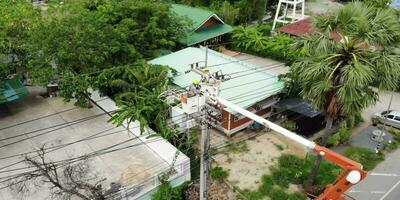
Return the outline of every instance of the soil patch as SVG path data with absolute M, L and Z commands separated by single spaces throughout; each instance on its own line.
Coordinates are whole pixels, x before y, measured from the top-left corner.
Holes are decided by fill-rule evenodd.
M 214 156 L 215 161 L 217 165 L 222 167 L 229 172 L 228 182 L 241 189 L 248 189 L 252 190 L 257 189 L 260 185 L 260 177 L 265 174 L 270 174 L 270 167 L 275 165 L 277 162 L 277 158 L 286 153 L 296 155 L 302 157 L 306 156 L 306 148 L 274 132 L 269 132 L 260 135 L 250 140 L 244 141 L 244 142 L 248 148 L 245 152 L 233 152 L 225 151 Z M 296 191 L 295 187 L 291 187 L 291 191 Z

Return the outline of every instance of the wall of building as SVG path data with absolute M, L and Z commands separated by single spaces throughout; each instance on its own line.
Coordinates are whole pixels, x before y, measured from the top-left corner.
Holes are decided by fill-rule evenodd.
M 215 26 L 213 25 L 221 24 L 221 22 L 213 17 L 212 17 L 204 23 L 198 30 L 204 29 L 210 27 Z
M 230 112 L 224 110 L 222 116 L 222 124 L 221 126 L 226 134 L 230 135 L 241 130 L 245 128 L 249 125 L 251 124 L 252 120 L 244 117 L 239 119 L 235 118 L 235 114 L 229 113 Z M 257 115 L 265 117 L 269 115 L 270 114 L 272 110 L 271 107 L 267 107 L 267 108 L 255 112 Z

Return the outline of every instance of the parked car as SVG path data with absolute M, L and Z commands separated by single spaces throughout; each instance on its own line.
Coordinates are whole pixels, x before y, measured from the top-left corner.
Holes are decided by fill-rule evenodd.
M 374 114 L 374 117 L 378 118 L 381 123 L 385 123 L 386 125 L 394 127 L 400 129 L 400 111 L 388 110 L 390 111 L 385 111 L 377 113 Z

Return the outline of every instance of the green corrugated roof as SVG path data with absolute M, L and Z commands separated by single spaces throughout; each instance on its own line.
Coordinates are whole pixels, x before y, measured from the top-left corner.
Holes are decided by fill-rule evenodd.
M 192 28 L 191 32 L 187 34 L 187 37 L 179 41 L 186 45 L 190 46 L 207 40 L 227 33 L 232 31 L 234 29 L 229 25 L 225 24 L 216 14 L 210 11 L 205 10 L 198 8 L 188 6 L 179 4 L 172 4 L 172 10 L 176 13 L 181 16 L 186 17 L 192 22 Z M 212 17 L 221 22 L 221 24 L 210 27 L 203 29 L 199 29 L 201 25 L 211 18 Z
M 217 65 L 209 68 L 211 73 L 219 71 L 226 75 L 231 74 L 232 79 L 225 81 L 221 84 L 221 97 L 231 101 L 240 105 L 241 107 L 246 108 L 256 103 L 280 92 L 283 88 L 284 84 L 278 80 L 277 76 L 267 71 L 260 71 L 259 68 L 241 61 L 235 58 L 227 56 L 212 50 L 208 50 L 208 66 Z M 205 60 L 205 48 L 200 48 L 189 47 L 171 54 L 154 59 L 150 63 L 155 64 L 166 65 L 176 70 L 179 75 L 174 78 L 174 83 L 179 86 L 184 88 L 191 84 L 193 80 L 202 78 L 199 75 L 192 72 L 185 74 L 184 72 L 188 70 L 190 64 L 203 61 Z M 259 71 L 253 71 L 257 69 Z
M 19 79 L 15 78 L 13 79 L 2 81 L 0 81 L 0 104 L 17 100 L 29 94 L 27 89 L 22 83 Z
M 219 24 L 221 25 L 216 25 L 212 27 L 196 32 L 195 32 L 190 35 L 184 40 L 180 41 L 188 46 L 190 46 L 199 43 L 218 36 L 231 32 L 233 29 L 232 27 L 226 24 Z
M 172 11 L 173 11 L 179 15 L 184 16 L 188 18 L 192 21 L 192 26 L 193 30 L 197 29 L 198 28 L 207 20 L 212 16 L 215 14 L 213 12 L 198 8 L 188 6 L 179 4 L 173 4 L 171 5 Z

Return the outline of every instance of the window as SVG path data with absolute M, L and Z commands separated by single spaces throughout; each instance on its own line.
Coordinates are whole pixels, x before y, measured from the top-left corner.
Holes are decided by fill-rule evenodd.
M 388 120 L 389 119 L 393 119 L 394 117 L 394 115 L 387 115 Z
M 400 121 L 400 116 L 395 116 L 395 118 L 393 118 L 397 121 Z
M 391 112 L 391 110 L 387 111 L 385 111 L 381 112 L 382 117 L 383 116 Z

